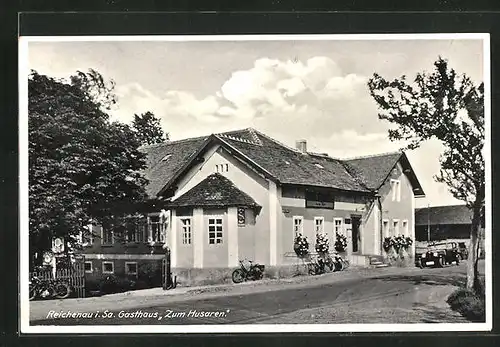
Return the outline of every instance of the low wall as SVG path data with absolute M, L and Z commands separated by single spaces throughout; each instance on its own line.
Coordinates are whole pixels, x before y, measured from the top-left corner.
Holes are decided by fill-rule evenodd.
M 227 284 L 232 282 L 232 274 L 236 267 L 230 268 L 205 268 L 201 269 L 187 268 L 173 268 L 172 273 L 176 278 L 179 286 L 186 287 L 204 285 Z M 289 278 L 308 274 L 308 269 L 306 263 L 302 263 L 296 264 L 274 266 L 265 266 L 264 278 L 270 279 Z

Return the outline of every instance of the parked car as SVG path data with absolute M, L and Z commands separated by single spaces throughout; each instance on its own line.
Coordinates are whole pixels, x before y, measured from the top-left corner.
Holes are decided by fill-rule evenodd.
M 468 258 L 468 250 L 466 245 L 465 242 L 458 242 L 458 248 L 461 259 L 462 260 L 464 260 Z
M 430 245 L 427 251 L 421 255 L 420 261 L 420 265 L 422 268 L 427 267 L 441 267 L 454 263 L 459 264 L 461 259 L 457 243 L 454 242 L 435 244 Z

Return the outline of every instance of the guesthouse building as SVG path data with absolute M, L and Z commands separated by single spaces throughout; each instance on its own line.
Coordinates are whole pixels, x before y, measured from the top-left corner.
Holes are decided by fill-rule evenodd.
M 125 238 L 116 241 L 111 230 L 106 230 L 99 226 L 92 226 L 94 237 L 85 248 L 88 274 L 119 273 L 133 274 L 141 263 L 162 261 L 167 245 L 171 252 L 171 263 L 174 273 L 187 282 L 210 278 L 227 278 L 241 259 L 249 259 L 279 270 L 300 263 L 294 251 L 294 239 L 299 232 L 310 240 L 312 253 L 316 233 L 326 233 L 332 248 L 338 233 L 347 237 L 347 253 L 353 265 L 367 266 L 371 256 L 385 257 L 383 242 L 386 237 L 402 235 L 415 239 L 415 199 L 425 195 L 405 152 L 399 152 L 342 160 L 323 154 L 308 152 L 306 140 L 298 140 L 295 147 L 289 147 L 253 128 L 175 141 L 144 147 L 147 156 L 148 166 L 145 174 L 149 181 L 147 192 L 154 203 L 149 211 L 137 222 L 133 223 Z M 411 248 L 407 254 L 415 254 Z

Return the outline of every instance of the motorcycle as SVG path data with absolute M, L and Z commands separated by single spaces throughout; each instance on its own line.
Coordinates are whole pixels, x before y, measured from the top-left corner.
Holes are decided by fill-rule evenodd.
M 332 261 L 333 261 L 335 270 L 333 271 L 341 271 L 346 270 L 349 266 L 349 261 L 338 254 L 335 254 Z
M 232 279 L 234 283 L 240 283 L 244 281 L 251 280 L 259 280 L 263 278 L 264 270 L 265 266 L 248 260 L 239 260 L 240 268 L 234 270 L 232 274 Z
M 31 301 L 37 298 L 47 299 L 50 298 L 64 299 L 70 296 L 71 292 L 71 288 L 69 284 L 62 281 L 58 281 L 43 279 L 33 276 L 29 282 L 29 300 Z

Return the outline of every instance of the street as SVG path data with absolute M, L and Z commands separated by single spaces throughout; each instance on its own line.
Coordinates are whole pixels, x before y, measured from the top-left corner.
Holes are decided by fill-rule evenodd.
M 34 302 L 31 317 L 31 325 L 120 325 L 139 324 L 143 325 L 164 324 L 265 324 L 286 323 L 290 324 L 333 323 L 440 323 L 467 322 L 462 317 L 448 308 L 446 298 L 458 285 L 464 283 L 466 267 L 464 263 L 459 266 L 454 265 L 440 269 L 393 268 L 377 269 L 354 269 L 341 273 L 333 273 L 320 276 L 300 278 L 287 284 L 274 281 L 260 283 L 255 282 L 245 286 L 228 286 L 220 288 L 187 291 L 182 294 L 158 296 L 153 298 L 126 296 L 114 299 L 109 297 L 81 299 L 79 305 L 67 303 Z M 479 270 L 484 273 L 484 262 Z

